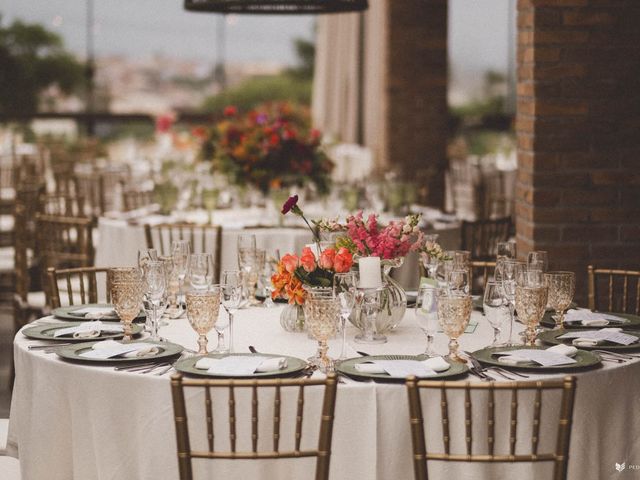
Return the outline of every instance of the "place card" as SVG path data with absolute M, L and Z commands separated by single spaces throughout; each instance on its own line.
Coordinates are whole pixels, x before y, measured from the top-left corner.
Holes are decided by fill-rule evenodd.
M 543 367 L 547 367 L 561 365 L 573 364 L 577 363 L 575 359 L 566 356 L 555 352 L 551 352 L 547 350 L 531 349 L 517 349 L 508 351 L 496 352 L 492 355 L 502 355 L 521 358 L 537 363 Z
M 59 337 L 69 335 L 80 334 L 92 332 L 97 332 L 97 336 L 99 336 L 101 332 L 114 333 L 118 333 L 123 331 L 122 325 L 118 324 L 104 324 L 98 320 L 99 321 L 84 322 L 77 326 L 64 328 L 56 330 L 53 334 L 53 337 Z
M 559 339 L 581 339 L 592 340 L 596 342 L 606 341 L 623 345 L 629 345 L 639 341 L 638 337 L 630 334 L 623 333 L 621 329 L 617 328 L 606 328 L 599 330 L 590 330 L 586 331 L 570 332 L 557 337 Z
M 229 356 L 219 359 L 208 359 L 211 361 L 207 370 L 207 373 L 214 375 L 222 375 L 226 376 L 233 375 L 248 376 L 254 374 L 259 366 L 267 359 L 267 357 L 257 356 Z

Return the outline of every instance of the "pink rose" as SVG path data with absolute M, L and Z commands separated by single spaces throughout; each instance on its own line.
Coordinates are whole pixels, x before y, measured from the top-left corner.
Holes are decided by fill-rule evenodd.
M 321 252 L 319 262 L 319 266 L 324 269 L 332 269 L 334 264 L 334 260 L 336 253 L 333 248 L 328 248 Z
M 282 257 L 281 261 L 284 266 L 285 270 L 290 273 L 293 273 L 298 266 L 299 264 L 299 260 L 297 256 L 292 254 L 287 254 Z
M 309 247 L 305 247 L 302 251 L 302 254 L 300 258 L 300 265 L 308 272 L 313 272 L 316 268 L 315 256 Z
M 335 255 L 333 264 L 335 272 L 339 273 L 343 273 L 348 272 L 351 268 L 353 264 L 353 256 L 346 248 L 342 247 L 338 251 Z

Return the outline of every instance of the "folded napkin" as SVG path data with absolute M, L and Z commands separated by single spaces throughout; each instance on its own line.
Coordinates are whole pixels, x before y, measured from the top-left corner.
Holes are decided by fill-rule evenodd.
M 397 365 L 406 364 L 407 368 L 411 368 L 411 363 L 422 369 L 427 369 L 422 373 L 431 374 L 448 370 L 451 366 L 448 362 L 441 357 L 433 357 L 422 361 L 400 360 L 392 360 L 378 361 L 355 364 L 354 367 L 359 373 L 376 374 L 380 374 L 391 373 L 388 368 L 390 365 L 397 364 Z M 408 370 L 406 374 L 410 374 Z
M 505 364 L 510 365 L 516 365 L 522 363 L 526 363 L 530 362 L 530 360 L 526 358 L 515 355 L 506 355 L 498 357 L 498 361 Z
M 552 347 L 546 349 L 547 351 L 556 353 L 570 357 L 574 357 L 578 352 L 577 348 L 567 345 L 559 344 Z
M 576 338 L 572 340 L 572 345 L 579 347 L 594 347 L 605 342 L 605 340 L 602 340 L 590 338 Z
M 425 365 L 425 367 L 429 368 L 435 371 L 435 372 L 439 372 L 448 370 L 452 366 L 446 361 L 442 357 L 438 356 L 439 357 L 432 357 L 421 362 Z
M 90 330 L 78 331 L 74 332 L 72 336 L 76 339 L 86 339 L 95 338 L 100 336 L 101 332 L 99 329 L 92 329 L 94 330 Z
M 135 358 L 156 355 L 161 351 L 157 345 L 143 342 L 137 343 L 120 343 L 113 340 L 105 340 L 107 341 L 98 342 L 93 345 L 91 351 L 80 354 L 80 356 L 91 358 L 102 358 L 104 359 L 117 357 L 128 358 Z
M 211 373 L 238 374 L 244 374 L 245 372 L 236 371 L 236 369 L 244 370 L 245 367 L 249 369 L 250 373 L 266 373 L 281 370 L 287 368 L 288 364 L 286 357 L 235 357 L 231 356 L 220 359 L 205 357 L 199 359 L 194 366 L 196 369 L 207 370 Z M 244 359 L 249 359 L 250 365 L 244 365 Z
M 565 323 L 571 325 L 577 324 L 577 325 L 598 327 L 599 326 L 605 326 L 611 324 L 618 324 L 627 323 L 626 319 L 614 315 L 597 312 L 593 312 L 587 309 L 573 309 L 567 311 L 564 320 Z
M 88 339 L 98 337 L 100 336 L 102 332 L 111 333 L 118 333 L 123 331 L 123 327 L 118 324 L 107 325 L 98 320 L 99 321 L 84 322 L 77 326 L 64 328 L 56 330 L 53 334 L 54 338 L 65 336 L 72 336 L 73 338 Z
M 115 317 L 116 313 L 112 307 L 85 307 L 80 309 L 74 310 L 71 313 L 75 315 L 83 316 L 87 319 L 100 319 L 108 317 Z

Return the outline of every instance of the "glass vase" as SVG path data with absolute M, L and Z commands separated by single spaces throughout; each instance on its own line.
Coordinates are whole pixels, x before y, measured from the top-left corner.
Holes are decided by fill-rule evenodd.
M 402 286 L 390 277 L 391 269 L 401 267 L 404 261 L 404 257 L 393 259 L 385 259 L 381 261 L 381 271 L 384 290 L 380 294 L 381 307 L 376 317 L 376 333 L 381 334 L 387 333 L 395 329 L 399 324 L 404 316 L 406 310 L 407 302 L 406 294 Z M 364 331 L 365 315 L 357 305 L 349 318 L 350 322 L 359 330 Z
M 297 333 L 305 331 L 305 317 L 303 308 L 301 305 L 293 304 L 287 304 L 283 309 L 280 315 L 280 322 L 282 327 L 285 331 Z

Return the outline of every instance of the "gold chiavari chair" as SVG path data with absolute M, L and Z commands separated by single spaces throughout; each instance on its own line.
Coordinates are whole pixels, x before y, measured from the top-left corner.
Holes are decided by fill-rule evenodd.
M 553 462 L 553 480 L 566 480 L 575 391 L 575 377 L 568 376 L 563 379 L 529 382 L 500 382 L 474 383 L 459 381 L 419 381 L 414 377 L 407 378 L 406 384 L 408 393 L 413 450 L 414 475 L 416 480 L 428 480 L 427 460 L 459 462 L 505 463 L 514 462 Z M 444 453 L 427 451 L 420 390 L 432 392 L 440 397 L 440 418 Z M 540 428 L 542 420 L 543 391 L 560 391 L 561 395 L 552 397 L 554 401 L 559 398 L 559 410 L 549 406 L 545 411 L 553 412 L 560 411 L 556 436 L 555 449 L 551 452 L 540 453 L 538 447 L 540 443 Z M 518 394 L 525 391 L 536 391 L 531 422 L 528 422 L 531 429 L 531 453 L 518 453 L 516 449 L 519 438 L 519 411 Z M 451 417 L 450 413 L 451 405 L 460 405 L 450 401 L 448 392 L 462 391 L 464 395 L 464 453 L 451 453 Z M 472 395 L 473 391 L 485 391 L 487 402 L 486 443 L 474 442 L 473 409 Z M 495 452 L 498 439 L 496 435 L 496 414 L 504 416 L 505 423 L 509 425 L 508 452 Z M 496 400 L 501 391 L 504 396 L 510 393 L 510 409 L 503 409 L 496 412 Z M 474 453 L 474 445 L 476 452 L 480 448 L 487 453 Z M 438 415 L 429 415 L 429 422 Z
M 595 310 L 624 313 L 632 313 L 636 315 L 640 315 L 640 271 L 635 270 L 613 269 L 596 268 L 592 265 L 588 265 L 588 305 L 591 310 Z
M 184 380 L 180 374 L 172 376 L 171 383 L 177 441 L 177 450 L 180 476 L 181 480 L 192 480 L 192 458 L 245 460 L 316 457 L 316 480 L 328 480 L 337 382 L 335 374 L 328 374 L 326 379 L 321 380 L 301 379 L 229 380 Z M 301 450 L 303 415 L 304 417 L 304 389 L 310 386 L 324 386 L 324 395 L 320 423 L 318 446 L 316 450 Z M 188 425 L 187 409 L 184 390 L 191 387 L 204 389 L 204 401 L 206 416 L 208 451 L 195 451 L 191 449 L 191 442 Z M 295 446 L 293 451 L 280 451 L 281 431 L 281 390 L 290 387 L 298 387 L 297 406 L 295 429 Z M 210 389 L 228 389 L 229 426 L 229 439 L 230 451 L 219 451 L 215 449 L 214 440 L 213 405 L 214 401 Z M 273 446 L 271 450 L 263 451 L 258 449 L 258 390 L 271 388 L 275 390 L 273 409 Z M 251 429 L 252 451 L 237 451 L 236 415 L 236 389 L 251 389 Z
M 512 222 L 511 217 L 496 219 L 475 221 L 473 222 L 463 221 L 461 229 L 461 250 L 467 250 L 471 252 L 471 258 L 478 260 L 487 260 L 495 258 L 497 242 L 507 241 L 509 238 L 509 234 Z
M 154 248 L 158 251 L 159 255 L 166 256 L 171 255 L 171 246 L 173 241 L 182 240 L 190 241 L 192 253 L 211 253 L 213 257 L 215 273 L 214 281 L 219 282 L 221 266 L 222 234 L 222 227 L 218 225 L 199 225 L 188 223 L 164 223 L 162 224 L 152 225 L 146 224 L 144 225 L 147 248 Z
M 154 202 L 153 191 L 147 190 L 123 190 L 122 195 L 122 202 L 124 211 L 129 211 L 138 209 L 149 206 Z
M 472 294 L 481 294 L 484 290 L 485 286 L 491 275 L 491 272 L 495 270 L 496 265 L 496 261 L 488 261 L 472 260 L 470 263 L 472 290 Z
M 114 166 L 100 171 L 85 171 L 81 170 L 76 172 L 76 176 L 78 183 L 79 192 L 86 200 L 93 216 L 100 216 L 107 211 L 114 210 L 117 202 L 121 197 L 115 195 L 121 187 L 121 182 L 129 177 L 130 172 L 127 166 L 119 167 Z
M 53 309 L 63 306 L 76 305 L 80 305 L 90 303 L 111 303 L 110 297 L 109 278 L 108 274 L 109 268 L 91 267 L 83 267 L 59 270 L 49 267 L 47 273 L 49 286 L 47 290 L 50 295 L 46 303 Z M 105 297 L 100 299 L 100 293 L 104 293 Z M 104 285 L 104 288 L 100 290 L 99 285 Z
M 85 203 L 83 197 L 78 195 L 57 193 L 55 194 L 48 194 L 41 196 L 39 208 L 40 212 L 46 215 L 73 217 L 82 217 L 85 213 L 84 207 Z

